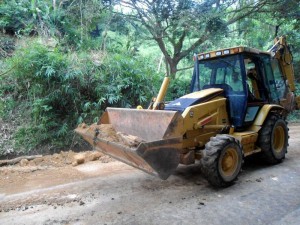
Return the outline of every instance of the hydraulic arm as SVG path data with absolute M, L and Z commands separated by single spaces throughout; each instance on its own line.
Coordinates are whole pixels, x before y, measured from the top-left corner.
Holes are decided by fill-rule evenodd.
M 287 80 L 287 88 L 288 86 L 290 92 L 292 92 L 293 99 L 295 103 L 294 103 L 297 109 L 299 109 L 300 107 L 300 96 L 295 96 L 295 93 L 294 93 L 296 89 L 295 84 L 295 78 L 293 64 L 292 65 L 293 60 L 293 56 L 290 48 L 288 44 L 287 43 L 285 35 L 280 37 L 274 40 L 274 44 L 269 50 L 269 52 L 274 53 L 273 57 L 278 60 L 279 67 L 280 67 L 284 80 Z

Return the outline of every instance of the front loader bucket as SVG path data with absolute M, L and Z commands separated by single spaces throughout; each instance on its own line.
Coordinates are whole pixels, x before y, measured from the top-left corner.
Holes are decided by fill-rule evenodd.
M 79 134 L 95 148 L 100 151 L 116 159 L 141 170 L 150 174 L 158 176 L 162 179 L 167 179 L 175 170 L 179 163 L 179 150 L 182 145 L 182 137 L 181 132 L 183 124 L 181 115 L 178 112 L 164 111 L 140 110 L 128 109 L 108 108 L 100 120 L 100 124 L 92 124 L 90 127 L 82 123 L 75 131 Z
M 151 110 L 123 109 L 125 108 L 107 108 L 105 112 L 100 119 L 100 124 L 112 124 L 113 128 L 117 131 L 140 137 L 142 139 L 146 141 L 152 141 L 170 138 L 175 137 L 181 137 L 182 135 L 183 124 L 181 114 L 175 111 Z

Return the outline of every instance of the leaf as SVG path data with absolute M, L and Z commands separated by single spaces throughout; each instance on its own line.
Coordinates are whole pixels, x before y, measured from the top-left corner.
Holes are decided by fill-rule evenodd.
M 86 102 L 83 107 L 84 112 L 85 111 L 88 111 L 89 110 L 91 106 L 91 102 Z
M 67 134 L 69 129 L 68 128 L 68 124 L 66 123 L 64 123 L 57 132 L 57 136 L 59 137 L 63 136 Z

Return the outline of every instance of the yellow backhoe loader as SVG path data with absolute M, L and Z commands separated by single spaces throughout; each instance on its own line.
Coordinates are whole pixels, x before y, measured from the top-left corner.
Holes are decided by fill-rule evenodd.
M 202 173 L 211 184 L 218 187 L 222 187 L 230 185 L 234 182 L 240 171 L 244 157 L 258 153 L 262 155 L 266 161 L 272 164 L 281 162 L 285 157 L 288 144 L 288 130 L 286 120 L 287 114 L 300 106 L 300 98 L 294 95 L 295 88 L 294 73 L 292 62 L 292 54 L 284 36 L 276 38 L 272 48 L 267 51 L 263 51 L 247 47 L 234 47 L 198 54 L 193 57 L 195 65 L 191 85 L 191 93 L 165 104 L 164 99 L 169 82 L 169 77 L 165 77 L 157 97 L 150 105 L 148 109 L 137 109 L 107 108 L 97 124 L 89 126 L 82 124 L 75 131 L 97 149 L 114 158 L 162 179 L 167 179 L 176 169 L 179 164 L 187 165 L 200 162 Z M 102 129 L 104 125 L 109 125 L 123 141 L 116 141 L 110 137 L 109 133 Z M 126 137 L 132 144 L 126 142 Z

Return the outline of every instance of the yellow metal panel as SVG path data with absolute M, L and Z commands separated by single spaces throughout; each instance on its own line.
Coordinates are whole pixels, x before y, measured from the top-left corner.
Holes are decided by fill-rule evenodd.
M 210 89 L 206 89 L 199 91 L 195 92 L 185 95 L 184 98 L 190 98 L 194 99 L 199 98 L 203 98 L 210 95 L 216 93 L 214 94 L 219 94 L 224 91 L 222 90 L 224 89 L 218 88 L 208 88 Z
M 247 132 L 235 132 L 231 135 L 233 136 L 237 139 L 238 139 L 243 146 L 243 144 L 247 144 L 251 143 L 256 142 L 258 134 L 256 133 L 258 132 L 249 131 L 245 131 Z
M 184 126 L 185 131 L 186 130 L 190 130 L 194 129 L 195 124 L 209 116 L 214 115 L 212 114 L 216 115 L 214 117 L 209 124 L 228 124 L 228 118 L 226 110 L 226 98 L 222 97 L 218 97 L 214 99 L 216 100 L 211 100 L 211 101 L 191 106 L 186 108 L 186 109 L 182 114 Z
M 243 148 L 243 151 L 245 156 L 250 155 L 256 152 L 260 151 L 261 150 L 257 148 L 255 144 L 257 140 L 258 136 L 258 133 L 256 132 L 251 131 L 248 131 L 244 132 L 235 132 L 231 135 L 233 136 L 238 140 L 239 140 Z
M 218 133 L 214 132 L 205 131 L 205 133 L 196 137 L 195 137 L 194 141 L 199 144 L 199 147 L 203 147 L 210 139 L 211 137 L 216 136 L 216 134 Z
M 220 96 L 211 101 L 188 107 L 182 114 L 183 120 L 183 130 L 186 131 L 183 141 L 183 148 L 202 147 L 209 141 L 210 137 L 215 136 L 217 132 L 218 132 L 227 125 L 229 125 L 228 117 L 226 109 L 226 99 Z M 206 130 L 206 126 L 208 127 Z
M 213 132 L 204 130 L 204 132 L 194 137 L 186 138 L 188 139 L 183 139 L 182 144 L 183 148 L 201 147 L 203 147 L 210 139 L 210 137 L 212 137 L 216 135 L 216 132 Z
M 271 104 L 267 104 L 263 106 L 259 112 L 253 124 L 253 126 L 259 126 L 263 125 L 263 124 L 271 109 L 277 109 L 284 110 L 282 109 L 284 108 L 279 105 Z

